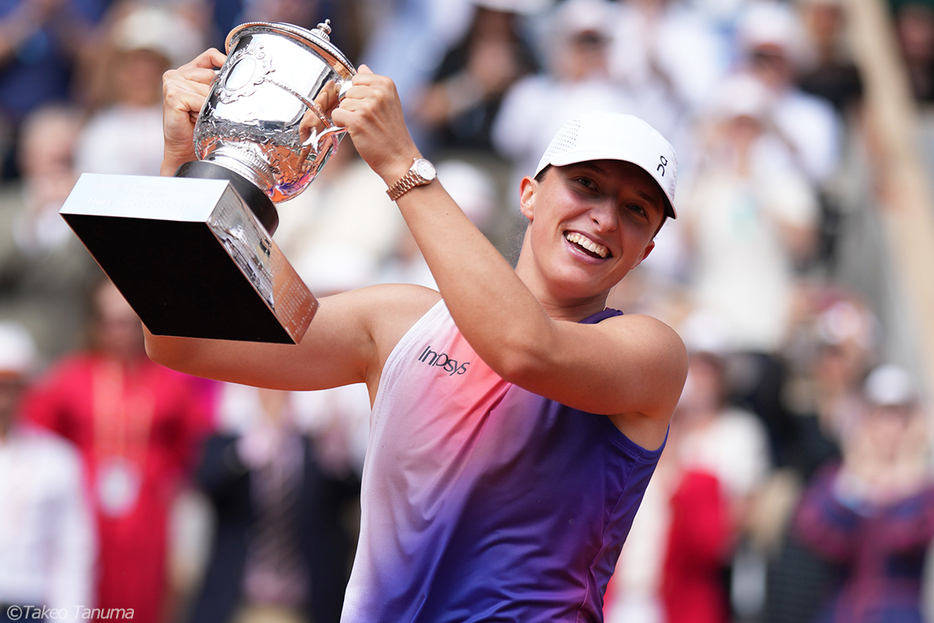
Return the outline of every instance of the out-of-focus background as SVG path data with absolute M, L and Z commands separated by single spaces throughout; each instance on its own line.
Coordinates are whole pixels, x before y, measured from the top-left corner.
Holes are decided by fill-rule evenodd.
M 73 620 L 125 618 L 129 608 L 137 623 L 336 622 L 353 552 L 369 404 L 361 385 L 314 393 L 284 393 L 216 383 L 173 373 L 147 361 L 138 321 L 57 213 L 81 172 L 158 175 L 162 155 L 161 77 L 211 45 L 222 50 L 228 31 L 244 21 L 277 21 L 312 28 L 330 18 L 331 40 L 349 59 L 395 79 L 420 150 L 437 164 L 440 181 L 507 258 L 517 253 L 521 232 L 517 190 L 560 125 L 576 112 L 595 109 L 635 113 L 666 135 L 679 153 L 678 219 L 665 224 L 652 255 L 612 292 L 610 306 L 659 317 L 680 332 L 691 354 L 689 378 L 663 456 L 606 594 L 605 614 L 610 623 L 903 623 L 927 621 L 934 599 L 928 552 L 934 533 L 934 490 L 930 445 L 934 342 L 934 4 L 930 0 L 217 0 L 0 0 L 0 623 L 18 608 L 49 606 Z M 304 194 L 280 206 L 276 242 L 317 296 L 379 282 L 432 283 L 431 275 L 380 182 L 346 141 Z

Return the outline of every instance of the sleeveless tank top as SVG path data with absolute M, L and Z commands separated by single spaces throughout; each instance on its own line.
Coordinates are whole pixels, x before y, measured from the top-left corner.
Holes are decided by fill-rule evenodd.
M 480 359 L 459 332 L 442 300 L 420 319 L 398 343 L 386 362 L 371 415 L 369 442 L 362 479 L 360 537 L 342 614 L 342 623 L 464 622 L 468 621 L 549 622 L 602 621 L 603 594 L 662 449 L 646 451 L 623 435 L 606 416 L 574 410 L 505 382 Z M 606 310 L 582 321 L 591 324 L 621 312 Z

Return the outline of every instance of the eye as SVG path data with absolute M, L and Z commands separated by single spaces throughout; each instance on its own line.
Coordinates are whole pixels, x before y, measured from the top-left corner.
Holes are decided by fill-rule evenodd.
M 640 216 L 647 216 L 648 212 L 642 205 L 636 204 L 629 204 L 627 207 L 630 211 Z
M 579 176 L 574 178 L 574 181 L 579 185 L 587 189 L 592 190 L 596 190 L 596 182 L 592 178 L 584 176 Z

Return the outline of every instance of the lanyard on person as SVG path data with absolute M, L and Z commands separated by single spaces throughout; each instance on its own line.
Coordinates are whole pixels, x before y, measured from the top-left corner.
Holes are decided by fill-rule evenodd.
M 130 371 L 123 363 L 110 359 L 102 359 L 94 366 L 92 377 L 92 410 L 94 421 L 94 455 L 96 462 L 96 492 L 101 512 L 112 517 L 123 517 L 135 508 L 141 487 L 154 410 L 154 397 L 145 380 L 145 370 Z

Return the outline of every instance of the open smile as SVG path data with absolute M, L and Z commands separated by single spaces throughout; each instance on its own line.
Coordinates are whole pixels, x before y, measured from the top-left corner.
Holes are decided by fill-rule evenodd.
M 595 258 L 606 259 L 613 256 L 608 248 L 600 244 L 577 232 L 565 232 L 564 236 L 567 241 L 574 245 L 587 255 Z

